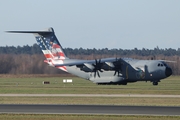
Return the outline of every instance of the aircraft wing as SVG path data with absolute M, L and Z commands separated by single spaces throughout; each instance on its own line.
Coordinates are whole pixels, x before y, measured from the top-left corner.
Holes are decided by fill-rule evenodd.
M 118 75 L 120 70 L 121 70 L 122 65 L 128 64 L 124 59 L 120 58 L 105 58 L 103 59 L 87 60 L 83 60 L 69 59 L 63 60 L 63 63 L 61 64 L 54 64 L 55 67 L 68 66 L 75 66 L 79 67 L 82 71 L 89 72 L 95 71 L 97 70 L 101 71 L 104 70 L 108 71 L 109 70 L 113 70 L 118 72 Z
M 86 64 L 94 64 L 97 62 L 95 61 L 99 61 L 97 59 L 93 60 L 86 60 L 72 59 L 66 59 L 65 61 L 64 59 L 62 64 L 54 64 L 56 67 L 67 66 L 81 65 Z M 98 59 L 102 62 L 100 63 L 111 62 L 117 61 L 116 60 L 116 58 L 107 58 L 103 59 Z

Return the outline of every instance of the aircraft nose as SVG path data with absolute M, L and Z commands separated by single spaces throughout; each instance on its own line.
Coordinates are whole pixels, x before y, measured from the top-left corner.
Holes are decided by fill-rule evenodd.
M 172 69 L 170 67 L 166 67 L 165 74 L 168 78 L 170 75 L 172 75 Z

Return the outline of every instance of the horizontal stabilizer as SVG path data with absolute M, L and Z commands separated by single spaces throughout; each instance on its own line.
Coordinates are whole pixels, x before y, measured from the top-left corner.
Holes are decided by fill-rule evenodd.
M 36 34 L 41 35 L 49 35 L 53 33 L 52 31 L 7 31 L 5 32 L 12 33 L 30 33 L 36 35 Z
M 49 34 L 54 33 L 53 27 L 52 29 L 51 27 L 45 30 L 37 31 L 7 31 L 5 32 L 14 33 L 29 33 L 36 34 L 45 35 Z
M 5 32 L 14 33 L 38 33 L 40 34 L 43 33 L 41 34 L 46 33 L 53 33 L 50 31 L 7 31 Z

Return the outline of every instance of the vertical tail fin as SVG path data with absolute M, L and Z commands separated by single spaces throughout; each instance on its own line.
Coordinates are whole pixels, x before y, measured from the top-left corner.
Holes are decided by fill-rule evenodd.
M 52 29 L 51 27 L 46 30 L 42 31 L 8 31 L 6 32 L 17 33 L 33 33 L 35 36 L 37 42 L 45 56 L 47 60 L 51 59 L 55 60 L 60 59 L 58 60 L 68 59 L 65 54 L 61 45 L 55 35 L 53 28 Z
M 62 47 L 58 40 L 57 39 L 54 32 L 53 28 L 48 28 L 47 30 L 41 31 L 8 31 L 6 32 L 15 33 L 30 33 L 34 34 L 35 37 L 37 42 L 41 49 L 43 53 L 47 60 L 44 62 L 46 62 L 50 65 L 55 66 L 53 65 L 56 60 L 58 60 L 58 62 L 61 62 L 62 64 L 64 59 L 68 59 L 64 52 Z M 63 69 L 61 70 L 67 71 L 65 66 L 61 66 L 63 67 L 58 67 L 59 69 Z
M 36 40 L 41 49 L 44 54 L 47 60 L 48 59 L 55 59 L 53 60 L 59 59 L 64 60 L 62 59 L 67 59 L 66 55 L 65 54 L 61 45 L 57 39 L 54 32 L 53 28 L 49 28 L 47 32 L 39 32 L 34 34 L 36 38 Z

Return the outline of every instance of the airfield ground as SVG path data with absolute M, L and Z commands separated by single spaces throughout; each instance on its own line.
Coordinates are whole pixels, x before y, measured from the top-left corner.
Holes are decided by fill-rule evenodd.
M 36 114 L 2 114 L 1 116 L 0 114 L 0 119 L 3 120 L 179 120 L 180 118 L 179 116 L 150 116 L 134 115 L 136 116 L 130 115 L 131 116 L 127 115 L 73 115 L 69 114 L 64 115 L 54 114 Z
M 93 104 L 126 105 L 147 105 L 152 106 L 150 105 L 161 106 L 180 106 L 180 98 L 172 97 L 131 97 L 131 95 L 139 94 L 142 95 L 180 95 L 180 76 L 173 76 L 161 81 L 158 86 L 154 86 L 149 82 L 141 82 L 131 83 L 126 86 L 118 85 L 97 85 L 89 81 L 85 80 L 72 76 L 57 76 L 51 75 L 50 77 L 47 75 L 0 75 L 0 94 L 120 94 L 129 95 L 129 97 L 103 97 L 95 96 L 97 97 L 88 96 L 90 97 L 84 96 L 52 96 L 20 96 L 22 97 L 16 96 L 0 96 L 0 104 Z M 114 119 L 142 119 L 146 120 L 153 119 L 163 120 L 170 119 L 180 119 L 180 117 L 171 116 L 171 118 L 160 116 L 111 116 L 105 117 L 102 115 L 97 116 L 91 115 L 47 115 L 47 119 L 58 118 L 60 117 L 66 119 L 76 118 L 79 119 L 86 119 L 93 120 L 100 117 L 104 119 L 108 117 Z M 42 118 L 46 117 L 43 115 L 19 115 L 1 114 L 0 119 L 9 118 L 13 117 L 19 119 L 19 116 L 23 116 L 23 118 L 33 117 L 38 118 Z M 71 83 L 63 83 L 63 79 L 71 79 L 74 81 Z M 51 84 L 43 84 L 42 85 L 43 81 L 49 81 Z
M 0 104 L 103 104 L 126 105 L 149 105 L 172 106 L 180 106 L 180 98 L 178 97 L 180 94 L 180 76 L 173 76 L 161 81 L 158 86 L 154 86 L 149 82 L 141 82 L 131 83 L 126 86 L 120 85 L 97 85 L 91 82 L 77 77 L 71 76 L 53 76 L 49 77 L 46 75 L 1 75 L 0 82 L 0 94 L 8 95 L 10 96 L 6 96 L 0 95 Z M 74 81 L 71 83 L 63 83 L 63 79 L 71 79 Z M 43 81 L 49 81 L 51 84 L 43 84 Z M 174 97 L 163 97 L 160 95 L 170 95 Z M 55 94 L 60 94 L 64 96 L 52 96 Z M 151 97 L 146 97 L 146 95 L 154 95 L 158 97 L 149 96 Z M 45 94 L 48 96 L 42 96 L 37 94 Z M 113 96 L 103 96 L 104 94 L 109 95 L 115 95 Z M 135 97 L 135 95 L 140 95 L 143 97 Z M 125 96 L 114 96 L 119 94 Z M 64 94 L 69 94 L 69 96 L 65 96 Z M 17 96 L 21 94 L 23 96 Z M 94 94 L 96 96 L 90 96 Z M 31 96 L 25 95 L 30 94 Z

